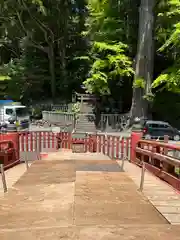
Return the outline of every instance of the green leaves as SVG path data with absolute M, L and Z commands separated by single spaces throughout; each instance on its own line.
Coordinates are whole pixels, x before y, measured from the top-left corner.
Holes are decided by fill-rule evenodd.
M 10 80 L 10 77 L 8 76 L 0 75 L 0 81 L 3 81 Z
M 128 46 L 122 43 L 117 43 L 119 44 L 114 43 L 113 45 L 113 43 L 99 42 L 95 41 L 93 44 L 93 51 L 96 51 L 100 53 L 104 51 L 108 51 L 114 53 L 120 53 L 125 51 L 125 47 L 126 49 L 127 47 Z
M 86 20 L 86 29 L 83 33 L 84 36 L 89 37 L 89 42 L 90 50 L 88 54 L 88 61 L 90 69 L 88 74 L 88 78 L 83 82 L 88 92 L 97 94 L 102 95 L 108 95 L 112 94 L 112 88 L 115 86 L 123 86 L 125 79 L 131 79 L 134 72 L 132 68 L 132 62 L 128 55 L 132 48 L 123 42 L 128 42 L 132 41 L 132 37 L 128 36 L 130 29 L 134 31 L 133 27 L 139 19 L 135 16 L 129 16 L 137 12 L 136 5 L 138 6 L 138 0 L 134 5 L 132 11 L 132 1 L 120 1 L 116 0 L 112 1 L 102 0 L 88 0 L 88 6 L 89 14 Z M 136 41 L 133 45 L 136 46 Z
M 173 29 L 170 36 L 167 40 L 159 50 L 161 51 L 166 50 L 164 49 L 170 46 L 170 45 L 178 47 L 180 47 L 180 22 L 174 25 L 174 31 Z
M 128 57 L 124 54 L 126 46 L 127 45 L 121 44 L 123 43 L 117 44 L 111 44 L 104 42 L 97 42 L 95 41 L 92 46 L 91 52 L 89 56 L 91 60 L 90 62 L 92 62 L 90 71 L 89 73 L 90 77 L 86 80 L 85 79 L 84 84 L 88 92 L 103 95 L 109 95 L 111 92 L 109 86 L 110 82 L 113 81 L 119 81 L 120 78 L 124 76 L 128 76 L 129 77 L 134 73 L 132 67 L 131 68 L 132 63 Z
M 87 92 L 92 93 L 94 93 L 102 95 L 109 95 L 110 93 L 110 91 L 107 83 L 108 79 L 108 75 L 106 73 L 99 71 L 95 71 L 97 72 L 92 73 L 94 72 L 91 73 L 91 77 L 86 79 L 84 82 L 84 84 L 87 90 Z
M 30 2 L 33 4 L 37 5 L 38 9 L 42 14 L 47 15 L 47 11 L 44 5 L 42 0 L 31 0 Z
M 104 60 L 98 59 L 93 62 L 91 71 L 93 72 L 102 70 L 108 67 L 109 65 L 107 64 L 109 64 L 108 60 Z
M 180 93 L 180 63 L 178 63 L 173 66 L 169 68 L 164 72 L 156 78 L 152 85 L 153 88 L 155 88 L 165 83 L 164 88 L 169 91 L 177 93 Z
M 161 43 L 161 47 L 159 48 L 159 52 L 160 51 L 172 58 L 174 62 L 173 65 L 161 73 L 155 80 L 152 85 L 153 88 L 157 88 L 159 86 L 163 85 L 166 90 L 178 93 L 180 92 L 180 53 L 179 55 L 180 49 L 180 1 L 178 0 L 168 0 L 163 4 L 165 5 L 161 5 L 161 10 L 165 10 L 163 11 L 158 13 L 159 20 L 161 24 L 161 28 L 159 25 L 157 33 L 158 35 L 158 39 Z
M 144 89 L 145 87 L 145 80 L 142 78 L 138 78 L 134 80 L 133 85 L 134 88 L 139 88 Z
M 22 96 L 27 99 L 32 98 L 38 98 L 39 94 L 49 98 L 55 95 L 55 90 L 57 90 L 57 95 L 70 97 L 73 89 L 78 87 L 82 82 L 86 73 L 87 63 L 84 64 L 86 68 L 80 66 L 84 59 L 73 61 L 73 59 L 81 55 L 85 55 L 85 49 L 87 44 L 86 39 L 82 37 L 81 32 L 84 28 L 85 14 L 85 0 L 73 1 L 45 0 L 7 0 L 0 2 L 0 40 L 1 62 L 2 68 L 5 68 L 5 64 L 11 65 L 12 60 L 15 66 L 8 68 L 8 74 L 12 75 L 13 70 L 13 76 L 10 81 L 12 86 L 18 86 L 18 90 L 16 95 Z M 22 67 L 20 75 L 19 71 L 19 63 Z M 13 93 L 11 90 L 11 97 L 13 98 Z

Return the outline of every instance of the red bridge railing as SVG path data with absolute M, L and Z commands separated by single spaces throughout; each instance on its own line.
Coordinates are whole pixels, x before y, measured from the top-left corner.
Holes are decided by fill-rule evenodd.
M 135 149 L 134 150 L 135 154 L 133 155 L 134 159 L 131 160 L 139 166 L 143 166 L 155 175 L 168 183 L 178 190 L 180 190 L 180 146 L 175 145 L 156 141 L 153 141 L 139 140 L 136 145 Z
M 13 166 L 18 163 L 20 162 L 19 157 L 18 159 L 19 154 L 16 148 L 15 147 L 14 142 L 9 140 L 4 140 L 0 141 L 0 160 L 2 164 L 3 164 L 5 169 Z
M 67 132 L 54 133 L 52 132 L 32 132 L 28 133 L 19 135 L 19 146 L 21 157 L 22 159 L 23 153 L 29 154 L 27 153 L 35 153 L 50 152 L 58 150 L 59 148 L 72 149 L 73 142 L 84 142 L 85 152 L 97 152 L 102 153 L 108 156 L 113 159 L 129 159 L 130 151 L 130 144 L 131 142 L 129 137 L 125 138 L 126 137 L 112 136 L 108 136 L 97 134 L 87 134 L 86 138 L 83 139 L 77 138 L 76 139 L 72 138 L 72 134 Z
M 71 133 L 63 132 L 58 133 L 48 132 L 30 132 L 28 133 L 14 133 L 0 134 L 0 156 L 3 160 L 5 169 L 23 161 L 39 159 L 42 153 L 47 152 L 56 151 L 61 148 L 71 149 L 73 142 L 83 142 L 86 152 L 98 152 L 107 155 L 112 159 L 127 159 L 134 163 L 147 169 L 157 176 L 169 183 L 176 189 L 180 190 L 180 147 L 170 144 L 154 141 L 141 140 L 141 133 L 132 133 L 131 138 L 107 135 L 95 134 L 87 134 L 86 138 L 82 139 L 73 139 Z

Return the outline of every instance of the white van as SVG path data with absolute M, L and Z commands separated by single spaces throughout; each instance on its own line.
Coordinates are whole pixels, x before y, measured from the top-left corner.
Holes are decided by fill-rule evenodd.
M 6 124 L 13 123 L 14 123 L 19 127 L 23 129 L 28 128 L 30 123 L 30 115 L 27 107 L 22 105 L 19 103 L 13 103 L 15 102 L 8 104 L 0 106 L 0 122 L 1 126 Z

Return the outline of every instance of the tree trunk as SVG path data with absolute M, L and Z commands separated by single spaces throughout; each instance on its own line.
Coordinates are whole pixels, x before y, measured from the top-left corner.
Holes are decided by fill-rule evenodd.
M 61 61 L 61 77 L 62 81 L 61 81 L 64 85 L 64 87 L 67 83 L 67 79 L 66 64 L 66 47 L 65 40 L 64 38 L 59 41 L 59 45 L 58 48 L 60 49 L 60 53 L 59 53 Z
M 150 93 L 151 93 L 151 86 L 153 74 L 154 51 L 153 44 L 153 32 L 154 24 L 153 9 L 155 4 L 155 0 L 141 0 L 141 3 L 139 15 L 139 29 L 138 46 L 138 50 L 136 60 L 136 64 L 134 81 L 135 81 L 139 78 L 144 80 L 145 82 L 145 87 L 144 89 L 135 87 L 133 89 L 133 93 L 132 104 L 130 114 L 130 123 L 132 123 L 133 119 L 136 117 L 143 118 L 147 118 L 148 116 L 148 101 L 144 99 L 144 96 Z
M 51 90 L 52 100 L 54 101 L 56 97 L 56 83 L 55 68 L 55 61 L 53 44 L 52 43 L 49 47 L 48 55 L 49 61 L 49 70 L 51 78 Z

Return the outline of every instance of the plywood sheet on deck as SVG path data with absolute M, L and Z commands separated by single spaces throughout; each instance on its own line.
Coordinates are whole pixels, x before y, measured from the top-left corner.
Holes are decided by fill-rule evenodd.
M 59 160 L 57 161 L 63 160 L 61 161 L 68 160 L 84 160 L 82 161 L 89 160 L 110 160 L 110 158 L 108 156 L 101 153 L 89 153 L 91 152 L 83 153 L 73 153 L 70 151 L 59 151 L 61 152 L 53 153 L 49 153 L 48 156 L 43 160 Z
M 45 160 L 35 162 L 28 171 L 14 186 L 4 197 L 0 199 L 0 240 L 12 240 L 16 239 L 23 240 L 41 240 L 39 239 L 52 240 L 60 239 L 69 240 L 118 240 L 120 239 L 125 240 L 129 239 L 140 240 L 148 239 L 170 240 L 168 239 L 178 240 L 179 236 L 180 230 L 172 227 L 167 222 L 142 194 L 138 191 L 136 186 L 126 173 L 115 171 L 116 167 L 116 161 L 107 160 L 69 159 L 70 160 L 50 161 Z M 108 167 L 111 163 L 112 167 Z
M 155 209 L 149 202 L 146 198 L 145 198 L 139 193 L 137 191 L 134 184 L 130 178 L 128 178 L 126 174 L 120 173 L 93 173 L 89 172 L 85 173 L 77 172 L 76 174 L 75 193 L 75 221 L 76 225 L 88 224 L 90 225 L 103 224 L 107 225 L 120 224 L 132 224 L 136 221 L 136 224 L 157 224 L 168 223 Z M 120 186 L 125 184 L 126 188 L 117 188 L 117 184 L 114 182 L 118 182 Z

